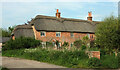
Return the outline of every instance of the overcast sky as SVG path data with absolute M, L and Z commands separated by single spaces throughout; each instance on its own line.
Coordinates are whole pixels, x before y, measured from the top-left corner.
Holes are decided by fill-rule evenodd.
M 8 28 L 10 26 L 22 24 L 24 24 L 24 22 L 26 22 L 32 18 L 33 18 L 37 15 L 38 15 L 55 16 L 56 10 L 56 8 L 57 10 L 58 8 L 61 13 L 61 17 L 68 18 L 81 19 L 86 20 L 88 15 L 88 11 L 92 11 L 93 20 L 96 21 L 101 21 L 106 17 L 110 16 L 111 15 L 118 16 L 118 2 L 48 2 L 50 1 L 46 2 L 23 2 L 25 1 L 21 2 L 6 2 L 5 0 L 1 3 L 0 10 L 2 10 L 2 14 L 0 14 L 1 15 L 2 15 L 1 19 L 0 19 L 2 22 L 2 28 Z

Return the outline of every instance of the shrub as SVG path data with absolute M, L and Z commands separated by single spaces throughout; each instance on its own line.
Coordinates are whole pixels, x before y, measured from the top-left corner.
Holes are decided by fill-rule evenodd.
M 89 59 L 88 62 L 88 66 L 91 67 L 99 67 L 100 65 L 100 60 L 97 58 L 93 57 Z
M 68 42 L 64 42 L 62 46 L 62 48 L 68 47 L 69 45 L 69 43 Z
M 85 50 L 86 48 L 85 44 L 84 46 L 83 44 L 81 47 L 81 50 Z
M 18 38 L 14 39 L 16 40 L 11 40 L 5 43 L 5 44 L 2 49 L 5 50 L 11 50 L 15 49 L 28 48 L 34 48 L 38 46 L 38 45 L 42 45 L 41 44 L 39 40 L 32 39 L 34 38 L 25 37 L 22 37 Z
M 77 40 L 74 42 L 74 46 L 76 46 L 76 48 L 80 48 L 82 45 L 82 41 L 81 40 Z
M 52 42 L 46 42 L 46 46 L 51 48 L 55 47 L 54 46 Z
M 106 68 L 118 68 L 118 61 L 116 57 L 112 55 L 105 55 L 101 60 L 102 66 Z
M 32 49 L 30 48 L 31 49 L 27 49 L 29 50 L 25 52 L 25 50 L 23 49 L 11 50 L 3 51 L 2 55 L 5 56 L 15 57 L 19 57 L 29 59 L 35 60 L 39 61 L 52 63 L 55 64 L 64 66 L 69 67 L 73 67 L 74 66 L 75 67 L 79 65 L 79 67 L 83 65 L 80 64 L 83 63 L 81 64 L 86 63 L 85 61 L 88 60 L 88 55 L 84 53 L 86 52 L 78 50 L 74 51 L 67 51 L 69 50 L 61 51 L 52 50 L 42 49 L 40 48 L 33 52 L 28 51 Z M 84 61 L 82 61 L 83 59 Z
M 117 54 L 118 64 L 120 68 L 120 53 Z
M 94 40 L 92 41 L 90 41 L 90 47 L 95 47 L 95 43 Z

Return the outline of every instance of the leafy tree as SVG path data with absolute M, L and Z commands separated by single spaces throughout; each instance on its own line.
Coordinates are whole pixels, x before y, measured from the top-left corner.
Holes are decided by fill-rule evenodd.
M 0 36 L 5 37 L 10 37 L 11 33 L 6 29 L 0 28 L 0 32 L 1 32 Z
M 11 26 L 13 27 L 8 27 L 8 29 L 6 29 L 0 28 L 0 36 L 5 37 L 10 37 L 13 30 L 14 30 L 15 26 Z
M 102 21 L 102 22 L 97 25 L 96 34 L 95 32 L 96 38 L 96 44 L 100 46 L 100 48 L 105 49 L 107 49 L 110 54 L 111 54 L 114 48 L 115 53 L 116 51 L 117 53 L 120 47 L 120 27 L 119 29 L 120 23 L 119 25 L 118 19 L 113 16 L 106 18 Z

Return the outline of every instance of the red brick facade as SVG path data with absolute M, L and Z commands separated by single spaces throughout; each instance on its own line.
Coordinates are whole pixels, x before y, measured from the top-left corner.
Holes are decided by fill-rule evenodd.
M 95 35 L 91 33 L 92 34 L 88 33 L 73 33 L 73 37 L 71 36 L 71 32 L 59 32 L 61 33 L 60 36 L 61 37 L 56 37 L 56 32 L 45 32 L 45 36 L 41 36 L 41 31 L 36 31 L 34 27 L 35 26 L 31 26 L 33 27 L 33 30 L 35 35 L 35 39 L 40 40 L 44 42 L 49 41 L 50 42 L 54 42 L 52 41 L 57 40 L 63 44 L 64 42 L 68 42 L 69 44 L 69 45 L 75 41 L 80 39 L 80 40 L 85 36 L 89 35 L 90 40 L 94 40 L 95 36 Z

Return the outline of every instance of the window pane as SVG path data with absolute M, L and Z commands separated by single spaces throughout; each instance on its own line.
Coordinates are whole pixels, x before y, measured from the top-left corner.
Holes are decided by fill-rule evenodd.
M 56 32 L 56 37 L 60 37 L 60 32 Z
M 41 36 L 45 36 L 45 32 L 41 32 Z
M 72 33 L 70 33 L 71 37 L 74 37 L 74 34 Z

